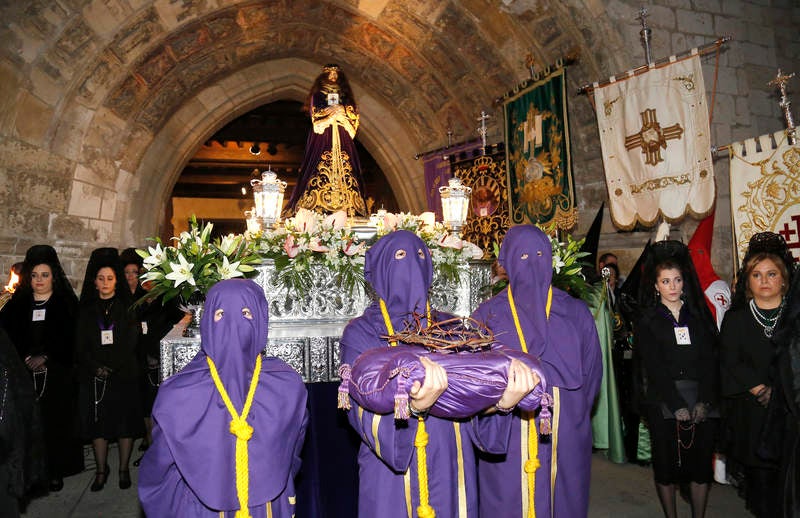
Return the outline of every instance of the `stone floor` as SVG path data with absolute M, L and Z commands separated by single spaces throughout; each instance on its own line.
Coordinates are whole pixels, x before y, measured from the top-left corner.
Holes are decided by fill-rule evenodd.
M 108 484 L 102 491 L 95 493 L 88 491 L 95 475 L 91 455 L 87 450 L 87 471 L 66 479 L 64 490 L 32 501 L 23 516 L 27 518 L 139 518 L 143 517 L 137 498 L 136 487 L 137 468 L 131 467 L 131 474 L 135 486 L 127 490 L 119 490 L 117 483 L 117 452 L 113 444 L 109 453 L 109 462 L 111 473 Z M 593 518 L 656 518 L 662 516 L 654 490 L 651 469 L 631 464 L 613 464 L 600 453 L 594 453 L 592 467 L 592 481 L 589 516 Z M 751 516 L 744 509 L 742 500 L 738 498 L 734 489 L 729 486 L 715 484 L 711 492 L 707 513 L 707 517 L 742 518 Z M 678 504 L 679 518 L 690 517 L 692 513 L 687 503 L 679 499 Z M 134 449 L 134 460 L 140 454 Z

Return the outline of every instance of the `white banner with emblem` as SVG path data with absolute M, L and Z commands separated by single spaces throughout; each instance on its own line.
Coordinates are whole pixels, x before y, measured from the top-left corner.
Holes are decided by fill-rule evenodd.
M 782 234 L 796 260 L 800 260 L 800 145 L 789 145 L 785 130 L 730 145 L 730 196 L 733 221 L 734 241 L 740 263 L 747 250 L 749 240 L 756 233 L 767 231 Z
M 715 192 L 710 144 L 708 111 L 701 65 L 695 49 L 691 57 L 678 61 L 673 57 L 668 65 L 658 68 L 653 67 L 638 76 L 630 72 L 627 79 L 613 81 L 605 86 L 594 85 L 595 102 L 612 219 L 616 227 L 625 230 L 632 229 L 637 223 L 652 227 L 661 217 L 670 222 L 679 221 L 687 212 L 697 218 L 705 217 L 714 208 Z

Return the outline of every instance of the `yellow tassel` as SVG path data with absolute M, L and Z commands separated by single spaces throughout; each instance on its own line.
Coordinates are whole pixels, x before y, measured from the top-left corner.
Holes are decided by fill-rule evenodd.
M 426 447 L 428 443 L 429 437 L 425 429 L 424 418 L 418 418 L 419 424 L 415 438 L 415 446 L 417 449 L 417 459 L 418 479 L 420 498 L 420 505 L 417 509 L 417 513 L 420 518 L 435 518 L 435 511 L 429 504 L 429 496 L 427 472 Z M 379 304 L 387 331 L 390 336 L 394 334 L 393 326 L 385 303 L 383 299 L 379 299 Z M 431 326 L 431 312 L 430 303 L 426 301 L 427 326 Z M 391 341 L 390 346 L 397 346 L 397 341 Z
M 418 479 L 420 495 L 420 504 L 417 509 L 418 518 L 435 518 L 435 511 L 429 504 L 427 461 L 426 446 L 429 441 L 429 436 L 426 430 L 424 419 L 421 416 L 418 420 L 418 426 L 415 438 L 415 446 L 417 449 L 417 457 Z
M 524 464 L 524 470 L 527 476 L 528 496 L 528 518 L 535 518 L 535 472 L 540 467 L 540 463 L 538 459 L 538 436 L 534 420 L 530 417 L 528 431 L 528 458 Z M 526 340 L 519 319 L 510 284 L 508 290 L 509 305 L 518 335 L 518 337 L 522 351 L 526 353 L 528 352 Z M 549 287 L 546 308 L 546 316 L 548 320 L 551 309 L 553 292 L 551 286 Z M 544 428 L 550 428 L 544 418 L 540 424 Z
M 207 361 L 213 381 L 229 412 L 232 417 L 229 427 L 229 432 L 236 437 L 235 452 L 235 481 L 240 508 L 235 514 L 235 518 L 251 518 L 248 508 L 249 495 L 249 462 L 247 442 L 252 438 L 254 430 L 246 420 L 252 405 L 261 369 L 261 355 L 257 355 L 255 368 L 241 416 L 237 413 L 221 380 L 213 360 L 207 356 Z

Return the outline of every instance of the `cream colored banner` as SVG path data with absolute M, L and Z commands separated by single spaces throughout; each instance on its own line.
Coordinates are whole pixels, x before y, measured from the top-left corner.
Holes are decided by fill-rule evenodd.
M 789 146 L 785 130 L 730 145 L 730 193 L 734 232 L 734 241 L 740 263 L 746 251 L 749 240 L 755 233 L 769 231 L 782 234 L 796 259 L 800 261 L 800 145 Z
M 619 229 L 632 229 L 637 223 L 653 226 L 661 215 L 668 222 L 680 220 L 687 212 L 698 218 L 706 216 L 713 208 L 715 195 L 709 133 L 709 120 L 702 72 L 698 55 L 690 58 L 619 81 L 594 90 L 603 159 L 613 222 Z

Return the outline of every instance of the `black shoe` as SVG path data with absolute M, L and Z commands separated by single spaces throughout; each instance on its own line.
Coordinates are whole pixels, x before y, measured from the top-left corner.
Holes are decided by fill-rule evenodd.
M 50 492 L 58 492 L 62 490 L 64 486 L 63 478 L 58 478 L 50 481 L 49 488 Z
M 106 464 L 104 473 L 97 471 L 95 475 L 95 479 L 90 488 L 90 492 L 97 492 L 103 489 L 106 483 L 109 472 L 109 468 Z
M 132 484 L 129 470 L 120 471 L 119 472 L 119 489 L 126 489 L 130 488 Z

